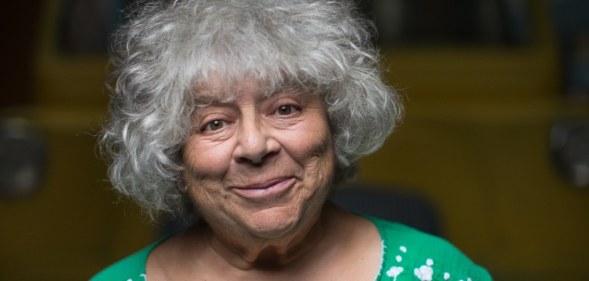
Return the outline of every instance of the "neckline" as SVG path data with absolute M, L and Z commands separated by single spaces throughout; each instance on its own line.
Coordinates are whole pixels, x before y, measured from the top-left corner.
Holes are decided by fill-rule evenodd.
M 381 259 L 378 271 L 374 279 L 376 281 L 380 280 L 383 275 L 383 271 L 385 270 L 385 256 L 387 247 L 386 242 L 384 238 L 384 235 L 383 230 L 381 226 L 381 219 L 368 215 L 360 213 L 355 212 L 351 212 L 354 214 L 366 219 L 372 223 L 376 228 L 378 232 L 379 238 L 381 243 L 381 247 L 380 254 Z
M 380 263 L 379 268 L 376 275 L 373 280 L 376 281 L 380 280 L 381 276 L 383 275 L 383 271 L 385 266 L 385 257 L 387 245 L 384 239 L 383 240 L 384 234 L 382 231 L 381 224 L 381 219 L 368 215 L 360 213 L 354 212 L 350 212 L 356 215 L 366 219 L 373 224 L 376 228 L 378 232 L 379 238 L 381 242 L 381 246 L 380 255 L 381 259 Z M 142 263 L 143 267 L 143 273 L 147 275 L 147 264 L 149 257 L 154 250 L 159 246 L 167 241 L 181 232 L 182 231 L 178 231 L 161 238 L 154 242 L 143 250 L 144 254 L 144 259 Z

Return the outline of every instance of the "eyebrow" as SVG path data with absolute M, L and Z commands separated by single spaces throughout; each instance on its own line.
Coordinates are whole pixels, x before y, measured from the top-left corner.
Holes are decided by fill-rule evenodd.
M 193 101 L 196 108 L 202 107 L 213 104 L 217 104 L 230 103 L 237 99 L 238 94 L 233 92 L 229 93 L 225 91 L 210 90 L 206 89 L 195 89 L 193 96 L 194 96 Z
M 196 107 L 201 107 L 213 104 L 220 104 L 229 103 L 235 100 L 236 96 L 227 97 L 225 98 L 221 98 L 217 96 L 210 96 L 206 95 L 204 96 L 200 95 L 194 98 L 194 103 Z
M 229 93 L 222 91 L 203 90 L 196 93 L 194 100 L 196 107 L 201 107 L 213 104 L 225 104 L 230 103 L 234 101 L 239 97 L 239 93 L 235 92 Z M 300 95 L 305 93 L 304 90 L 291 86 L 287 86 L 282 88 L 276 89 L 271 89 L 263 90 L 256 93 L 261 98 L 268 98 L 278 94 L 287 93 L 285 94 Z

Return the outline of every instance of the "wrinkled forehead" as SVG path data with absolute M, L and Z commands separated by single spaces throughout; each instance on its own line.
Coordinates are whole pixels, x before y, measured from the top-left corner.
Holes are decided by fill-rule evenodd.
M 287 91 L 293 94 L 310 91 L 305 86 L 290 82 L 286 79 L 274 80 L 265 79 L 251 75 L 247 75 L 237 78 L 231 78 L 214 74 L 204 77 L 197 81 L 193 90 L 193 95 L 197 105 L 205 104 L 209 104 L 213 102 L 226 103 L 236 100 L 245 93 L 251 93 L 260 97 L 269 97 L 276 93 Z

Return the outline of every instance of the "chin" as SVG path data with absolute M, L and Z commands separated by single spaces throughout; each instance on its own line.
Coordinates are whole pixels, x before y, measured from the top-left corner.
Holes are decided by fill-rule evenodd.
M 268 239 L 288 236 L 297 232 L 301 228 L 305 226 L 304 220 L 309 218 L 304 216 L 302 210 L 299 210 L 290 206 L 285 207 L 276 207 L 259 211 L 247 218 L 247 223 L 252 234 L 259 237 Z

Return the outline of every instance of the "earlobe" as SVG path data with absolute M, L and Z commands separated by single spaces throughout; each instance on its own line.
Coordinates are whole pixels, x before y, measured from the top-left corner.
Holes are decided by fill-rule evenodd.
M 181 170 L 179 177 L 176 187 L 180 193 L 187 193 L 189 188 L 185 178 L 185 170 L 183 170 L 182 172 Z
M 180 193 L 187 193 L 188 189 L 189 189 L 188 185 L 184 183 L 184 180 L 182 180 L 178 183 L 177 188 Z

